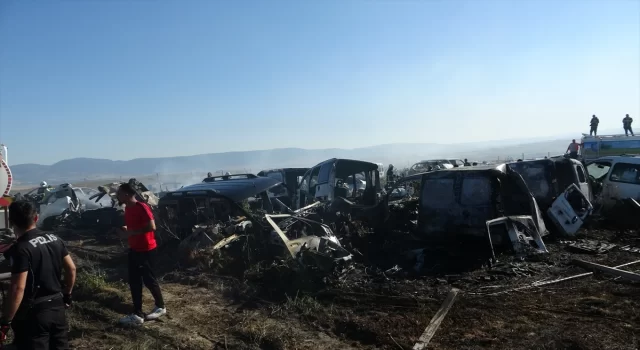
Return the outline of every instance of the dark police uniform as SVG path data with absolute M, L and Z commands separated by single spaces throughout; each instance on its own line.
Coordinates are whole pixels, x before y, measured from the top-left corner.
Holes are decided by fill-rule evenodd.
M 24 233 L 4 255 L 10 260 L 12 274 L 28 272 L 23 300 L 12 323 L 15 337 L 14 343 L 18 349 L 29 349 L 64 350 L 69 349 L 68 340 L 68 328 L 62 292 L 61 275 L 63 264 L 63 260 L 68 254 L 65 244 L 59 238 L 52 234 L 33 229 Z

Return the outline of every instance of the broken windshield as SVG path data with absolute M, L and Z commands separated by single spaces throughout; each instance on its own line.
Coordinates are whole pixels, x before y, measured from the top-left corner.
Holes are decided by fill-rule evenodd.
M 608 173 L 611 167 L 611 163 L 607 162 L 595 162 L 587 166 L 587 168 L 589 175 L 593 177 L 597 180 L 601 180 L 605 178 L 605 177 Z

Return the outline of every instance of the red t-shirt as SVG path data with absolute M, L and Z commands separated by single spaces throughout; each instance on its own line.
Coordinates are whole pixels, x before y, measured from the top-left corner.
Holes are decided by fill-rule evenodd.
M 147 204 L 140 202 L 136 202 L 136 204 L 131 206 L 127 205 L 125 208 L 125 213 L 124 217 L 126 226 L 127 226 L 128 230 L 139 230 L 144 228 L 152 220 L 154 220 L 153 213 Z M 131 235 L 128 238 L 128 244 L 132 250 L 140 252 L 146 252 L 155 249 L 157 246 L 153 230 L 148 232 L 139 234 Z

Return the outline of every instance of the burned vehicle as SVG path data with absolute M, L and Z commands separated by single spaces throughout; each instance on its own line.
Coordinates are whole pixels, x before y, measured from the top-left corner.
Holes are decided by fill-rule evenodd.
M 549 233 L 544 222 L 542 214 L 535 199 L 530 193 L 526 184 L 520 175 L 503 164 L 498 166 L 464 167 L 412 175 L 398 181 L 396 188 L 406 187 L 411 188 L 412 196 L 398 197 L 395 189 L 390 192 L 382 203 L 384 215 L 379 215 L 392 227 L 387 227 L 386 231 L 392 231 L 397 222 L 413 222 L 412 233 L 426 244 L 464 245 L 487 248 L 482 250 L 486 253 L 494 254 L 494 246 L 518 252 L 531 249 L 541 252 L 547 251 L 541 238 Z M 401 212 L 411 212 L 400 220 L 390 220 L 392 214 L 398 217 L 397 206 L 402 206 Z
M 123 183 L 118 182 L 106 184 L 95 189 L 83 187 L 75 187 L 69 184 L 63 184 L 58 186 L 45 197 L 41 206 L 40 217 L 38 224 L 41 229 L 48 230 L 54 230 L 59 227 L 63 226 L 71 228 L 91 228 L 100 231 L 108 231 L 114 227 L 118 227 L 124 225 L 123 211 L 116 197 L 117 188 Z M 136 192 L 136 197 L 139 201 L 149 204 L 153 209 L 157 204 L 157 197 L 142 184 L 133 177 L 128 182 Z
M 45 230 L 52 230 L 60 226 L 75 222 L 82 216 L 82 213 L 92 210 L 111 206 L 111 201 L 103 200 L 94 201 L 89 198 L 98 193 L 95 189 L 75 187 L 70 184 L 66 183 L 58 186 L 44 198 L 40 207 L 40 211 L 38 225 L 39 228 Z
M 450 169 L 455 167 L 448 162 L 450 161 L 442 160 L 425 160 L 416 163 L 412 165 L 409 169 L 407 174 L 408 176 L 416 174 L 428 172 L 438 170 Z
M 555 157 L 555 158 L 515 162 L 507 163 L 507 167 L 521 175 L 525 182 L 536 199 L 538 204 L 543 211 L 548 209 L 556 198 L 572 184 L 575 184 L 585 196 L 587 200 L 592 201 L 593 197 L 588 174 L 582 163 L 576 160 L 562 157 Z
M 553 157 L 555 158 L 508 163 L 507 167 L 521 175 L 543 212 L 547 213 L 547 222 L 552 224 L 561 235 L 570 236 L 575 235 L 586 219 L 594 211 L 591 203 L 593 196 L 588 174 L 582 163 L 576 160 L 563 157 Z
M 333 269 L 341 263 L 351 262 L 352 254 L 345 250 L 338 239 L 329 226 L 306 217 L 306 210 L 312 211 L 312 208 L 297 211 L 291 214 L 265 215 L 266 220 L 270 224 L 272 229 L 270 239 L 271 246 L 282 248 L 281 254 L 289 255 L 304 267 L 310 266 L 327 272 Z M 316 206 L 321 203 L 316 202 Z
M 378 195 L 381 190 L 380 175 L 377 164 L 363 161 L 333 158 L 318 164 L 306 172 L 301 180 L 294 202 L 295 208 L 301 208 L 316 201 L 330 202 L 337 198 L 343 198 L 355 206 L 375 206 L 378 202 Z
M 245 217 L 254 222 L 251 216 L 243 206 L 248 205 L 250 201 L 261 209 L 267 212 L 272 212 L 272 206 L 267 191 L 282 183 L 270 177 L 261 177 L 251 174 L 237 174 L 239 175 L 210 177 L 206 178 L 204 182 L 186 186 L 174 191 L 167 192 L 159 201 L 158 207 L 160 214 L 159 220 L 165 228 L 179 237 L 183 238 L 191 234 L 194 226 L 199 225 L 207 225 L 220 222 L 227 223 L 238 217 Z
M 215 250 L 232 247 L 236 257 L 243 248 L 237 248 L 244 245 L 236 243 L 251 241 L 255 248 L 263 248 L 261 252 L 276 256 L 283 256 L 292 258 L 304 266 L 309 264 L 325 270 L 331 268 L 336 261 L 348 261 L 351 256 L 341 245 L 329 227 L 315 220 L 314 211 L 321 203 L 316 203 L 288 214 L 272 214 L 271 198 L 266 192 L 282 183 L 273 178 L 257 176 L 250 174 L 210 177 L 207 182 L 186 186 L 178 190 L 169 192 L 159 200 L 159 228 L 173 232 L 174 237 L 181 240 L 180 246 L 211 246 Z M 261 206 L 247 211 L 247 201 L 252 199 Z M 258 217 L 257 212 L 264 212 L 264 218 Z M 236 262 L 242 265 L 245 261 L 241 259 Z
M 147 204 L 152 208 L 158 206 L 158 197 L 143 184 L 134 178 L 131 178 L 127 183 L 133 188 L 136 193 L 136 199 Z M 99 202 L 106 196 L 110 199 L 113 207 L 120 205 L 116 196 L 118 187 L 124 183 L 122 182 L 115 182 L 113 183 L 109 183 L 98 187 L 98 193 L 92 195 L 89 199 Z
M 272 204 L 282 212 L 287 212 L 286 208 L 280 208 L 280 202 L 289 208 L 293 206 L 292 200 L 298 188 L 299 183 L 303 176 L 310 168 L 285 168 L 281 169 L 273 169 L 260 171 L 257 176 L 270 177 L 282 183 L 272 188 L 267 191 L 270 198 L 276 198 L 279 200 Z

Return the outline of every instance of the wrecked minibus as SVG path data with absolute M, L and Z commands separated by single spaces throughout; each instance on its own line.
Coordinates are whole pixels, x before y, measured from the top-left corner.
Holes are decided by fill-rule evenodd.
M 593 200 L 592 192 L 588 174 L 583 164 L 577 160 L 563 157 L 554 157 L 554 158 L 535 160 L 529 160 L 507 163 L 507 167 L 521 175 L 543 212 L 548 209 L 556 198 L 572 184 L 576 185 L 589 201 Z
M 316 165 L 305 173 L 301 180 L 293 203 L 296 208 L 302 208 L 316 201 L 329 202 L 339 197 L 343 198 L 351 202 L 356 206 L 375 206 L 378 202 L 378 194 L 381 190 L 380 175 L 377 164 L 363 161 L 332 158 Z
M 292 200 L 298 188 L 300 181 L 309 168 L 283 168 L 281 169 L 273 169 L 260 171 L 257 176 L 269 177 L 281 182 L 281 184 L 269 189 L 267 192 L 270 198 L 276 198 L 287 207 L 292 207 Z M 280 211 L 285 212 L 287 208 L 280 208 L 280 204 L 277 202 L 272 204 L 280 209 Z
M 547 251 L 541 238 L 549 233 L 538 205 L 521 176 L 503 164 L 496 166 L 462 167 L 412 175 L 398 181 L 396 188 L 403 188 L 415 189 L 412 196 L 397 198 L 397 191 L 391 190 L 382 204 L 385 208 L 384 220 L 389 220 L 392 212 L 397 211 L 393 207 L 398 205 L 409 210 L 417 209 L 415 216 L 414 234 L 422 240 L 427 242 L 459 245 L 463 243 L 478 244 L 485 247 L 493 255 L 495 245 L 516 251 L 520 251 L 532 248 L 541 252 Z M 414 184 L 407 187 L 408 182 Z M 391 197 L 396 192 L 396 198 Z
M 277 180 L 269 177 L 261 177 L 251 174 L 239 174 L 231 176 L 222 176 L 206 178 L 208 181 L 183 187 L 177 190 L 168 192 L 160 199 L 158 204 L 160 222 L 165 228 L 180 237 L 185 237 L 192 233 L 193 227 L 200 224 L 208 224 L 214 222 L 229 222 L 236 217 L 246 217 L 251 220 L 249 213 L 243 207 L 243 202 L 251 200 L 255 205 L 259 205 L 261 209 L 267 212 L 272 212 L 272 206 L 267 191 L 281 183 Z

